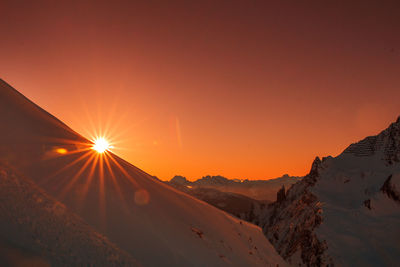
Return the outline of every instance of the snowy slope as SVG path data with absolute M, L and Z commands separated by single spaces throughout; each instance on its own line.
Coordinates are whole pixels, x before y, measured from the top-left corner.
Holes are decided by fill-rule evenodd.
M 349 146 L 342 154 L 335 158 L 329 157 L 325 158 L 321 161 L 317 158 L 314 162 L 310 174 L 289 189 L 281 200 L 273 204 L 263 217 L 264 229 L 271 241 L 283 257 L 292 263 L 298 263 L 316 265 L 325 265 L 331 263 L 342 266 L 399 266 L 400 262 L 400 164 L 400 118 L 378 135 L 370 137 Z
M 272 266 L 285 264 L 258 227 L 241 221 L 205 203 L 178 191 L 158 181 L 132 165 L 110 153 L 108 169 L 106 162 L 99 160 L 96 165 L 87 162 L 94 152 L 79 161 L 86 152 L 79 152 L 88 142 L 55 118 L 32 103 L 4 82 L 0 80 L 0 124 L 3 128 L 0 132 L 0 158 L 7 161 L 25 175 L 29 177 L 43 189 L 81 217 L 97 231 L 105 236 L 120 248 L 126 251 L 144 266 Z M 69 151 L 64 155 L 58 155 L 55 151 L 61 148 Z
M 0 265 L 21 266 L 24 262 L 27 265 L 60 266 L 121 266 L 125 265 L 134 266 L 139 266 L 129 255 L 112 244 L 104 237 L 96 232 L 81 219 L 72 213 L 62 204 L 58 202 L 41 190 L 29 179 L 18 174 L 7 165 L 0 163 L 0 249 Z M 14 258 L 12 254 L 18 254 Z

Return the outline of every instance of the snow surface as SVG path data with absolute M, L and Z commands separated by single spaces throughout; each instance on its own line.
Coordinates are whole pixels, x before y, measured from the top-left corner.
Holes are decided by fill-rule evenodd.
M 111 161 L 111 172 L 104 163 L 101 172 L 101 164 L 88 166 L 80 172 L 87 162 L 87 158 L 74 164 L 84 152 L 77 152 L 82 146 L 76 142 L 89 143 L 86 139 L 77 134 L 58 120 L 28 100 L 0 79 L 0 124 L 2 128 L 0 132 L 0 159 L 4 160 L 30 178 L 40 187 L 81 217 L 92 227 L 129 254 L 143 266 L 277 266 L 285 266 L 285 263 L 261 232 L 260 228 L 237 219 L 205 203 L 176 190 L 158 181 L 141 170 L 114 155 L 111 157 L 116 161 Z M 57 155 L 53 152 L 58 148 L 63 148 L 70 152 L 65 155 Z M 117 165 L 123 166 L 123 172 Z
M 0 162 L 0 251 L 5 254 L 0 256 L 1 264 L 7 263 L 11 266 L 117 266 L 139 266 L 128 253 L 121 250 L 97 232 L 80 218 L 67 209 L 63 204 L 55 200 L 40 189 L 29 179 L 19 174 L 8 166 Z
M 380 191 L 386 179 L 395 172 L 400 172 L 400 164 L 388 166 L 380 159 L 380 155 L 369 157 L 360 157 L 344 154 L 336 158 L 328 160 L 321 165 L 320 179 L 312 191 L 323 204 L 323 222 L 316 232 L 318 237 L 322 240 L 327 240 L 328 246 L 328 254 L 332 256 L 337 264 L 345 266 L 397 266 L 400 262 L 400 204 L 393 201 Z M 364 205 L 364 201 L 370 199 L 370 209 Z M 399 175 L 395 174 L 396 180 Z

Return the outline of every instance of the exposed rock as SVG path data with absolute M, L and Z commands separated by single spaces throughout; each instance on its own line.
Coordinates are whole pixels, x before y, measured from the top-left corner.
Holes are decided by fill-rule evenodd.
M 343 153 L 348 154 L 352 154 L 359 157 L 372 156 L 377 154 L 380 150 L 383 154 L 383 159 L 387 161 L 390 165 L 391 163 L 400 161 L 400 123 L 399 118 L 386 129 L 377 135 L 375 136 L 370 136 L 356 143 L 351 144 L 350 146 L 343 151 Z
M 371 209 L 371 201 L 372 200 L 368 199 L 363 202 L 365 207 L 367 207 L 370 211 Z
M 279 203 L 282 203 L 286 198 L 286 194 L 285 196 L 286 191 L 285 190 L 285 186 L 283 185 L 281 189 L 277 192 L 277 200 L 275 200 Z
M 331 260 L 325 252 L 327 248 L 326 242 L 319 240 L 313 230 L 320 225 L 322 221 L 321 212 L 322 212 L 321 205 L 316 196 L 310 192 L 309 188 L 313 186 L 318 178 L 319 169 L 321 165 L 321 160 L 317 157 L 314 161 L 309 174 L 301 181 L 292 186 L 285 195 L 283 187 L 277 194 L 277 201 L 269 206 L 266 215 L 262 220 L 265 225 L 261 225 L 266 236 L 284 259 L 293 264 L 304 264 L 308 266 L 318 266 L 332 264 Z M 296 253 L 300 253 L 301 262 L 292 262 L 293 258 Z
M 393 175 L 390 175 L 386 180 L 381 188 L 381 191 L 389 197 L 395 201 L 400 203 L 400 193 L 399 189 L 397 189 L 395 185 L 391 182 Z

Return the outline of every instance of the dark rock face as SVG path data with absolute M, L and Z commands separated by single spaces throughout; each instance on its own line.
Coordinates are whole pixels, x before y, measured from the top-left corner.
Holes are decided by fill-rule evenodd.
M 353 154 L 360 157 L 374 155 L 375 151 L 382 145 L 381 140 L 380 140 L 375 136 L 370 136 L 354 144 L 352 144 L 342 153 L 348 153 Z
M 388 163 L 392 164 L 396 162 L 400 162 L 400 123 L 398 122 L 394 123 L 385 131 L 387 136 L 387 141 L 386 145 L 384 149 L 385 160 L 389 162 Z
M 286 198 L 285 192 L 285 188 L 283 185 L 282 187 L 277 193 L 277 201 L 278 203 L 282 203 Z
M 368 199 L 363 202 L 365 207 L 369 209 L 370 211 L 371 209 L 371 201 L 372 200 Z
M 307 184 L 311 186 L 315 184 L 319 175 L 319 171 L 318 170 L 322 163 L 319 157 L 316 157 L 313 162 L 312 165 L 311 169 L 309 173 L 304 179 L 305 180 Z
M 392 177 L 392 175 L 390 175 L 384 183 L 382 187 L 381 188 L 381 192 L 383 192 L 385 194 L 390 198 L 399 203 L 400 203 L 400 191 L 397 191 L 400 189 L 398 189 L 391 183 Z

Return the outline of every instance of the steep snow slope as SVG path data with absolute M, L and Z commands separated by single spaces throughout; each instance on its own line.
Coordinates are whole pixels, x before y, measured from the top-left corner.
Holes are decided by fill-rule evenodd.
M 80 216 L 100 233 L 104 235 L 122 249 L 128 252 L 144 266 L 265 266 L 278 264 L 281 266 L 285 264 L 258 227 L 242 222 L 219 210 L 203 202 L 199 201 L 160 182 L 123 160 L 112 154 L 107 157 L 108 161 L 95 155 L 93 151 L 78 151 L 88 145 L 88 141 L 74 132 L 58 120 L 29 101 L 4 82 L 0 80 L 0 124 L 3 128 L 0 132 L 0 157 L 34 180 L 39 186 Z M 97 160 L 97 164 L 91 164 Z
M 0 229 L 1 251 L 7 251 L 0 258 L 0 266 L 8 265 L 15 266 L 21 264 L 21 255 L 27 255 L 26 251 L 35 256 L 24 257 L 26 266 L 30 265 L 75 266 L 121 266 L 125 265 L 138 266 L 128 253 L 122 251 L 94 230 L 81 219 L 72 213 L 62 204 L 58 202 L 41 190 L 29 179 L 18 174 L 9 167 L 0 162 Z M 16 254 L 16 250 L 19 255 L 13 259 L 12 254 Z
M 348 147 L 342 154 L 335 158 L 329 157 L 321 161 L 317 158 L 314 162 L 310 174 L 289 189 L 280 200 L 273 204 L 263 218 L 264 230 L 271 241 L 283 257 L 293 263 L 299 263 L 315 265 L 324 265 L 332 263 L 344 266 L 398 266 L 400 262 L 400 205 L 399 201 L 400 151 L 400 118 L 378 135 L 370 137 Z

